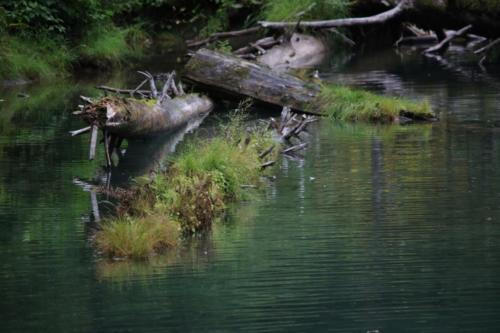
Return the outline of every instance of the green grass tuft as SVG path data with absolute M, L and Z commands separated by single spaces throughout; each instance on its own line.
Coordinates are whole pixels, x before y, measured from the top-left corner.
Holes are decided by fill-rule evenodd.
M 271 21 L 297 21 L 297 13 L 304 12 L 302 19 L 307 20 L 335 19 L 347 17 L 349 14 L 350 1 L 344 0 L 277 0 L 273 1 L 268 1 L 264 8 L 263 13 L 264 19 Z
M 363 121 L 389 123 L 398 121 L 400 116 L 405 116 L 412 119 L 419 120 L 432 119 L 434 115 L 427 100 L 416 102 L 411 101 L 397 97 L 390 97 L 378 95 L 362 90 L 339 86 L 324 85 L 314 107 L 320 109 L 320 111 L 337 120 L 357 122 L 358 121 Z
M 177 243 L 179 233 L 177 224 L 169 220 L 163 216 L 151 216 L 147 218 L 132 218 L 128 216 L 127 216 L 103 222 L 101 230 L 96 235 L 95 241 L 99 249 L 109 257 L 120 257 L 134 259 L 142 259 L 147 258 L 153 254 L 175 246 Z

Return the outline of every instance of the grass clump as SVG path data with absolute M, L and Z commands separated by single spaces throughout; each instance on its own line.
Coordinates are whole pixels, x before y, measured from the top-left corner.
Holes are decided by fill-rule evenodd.
M 174 229 L 185 235 L 195 233 L 208 227 L 225 209 L 228 203 L 245 199 L 245 193 L 242 185 L 256 185 L 260 184 L 261 164 L 260 153 L 273 144 L 270 131 L 255 128 L 250 131 L 244 128 L 242 119 L 237 117 L 229 125 L 221 128 L 220 135 L 208 140 L 195 140 L 172 159 L 168 170 L 158 173 L 150 182 L 136 186 L 121 204 L 118 218 L 106 222 L 96 237 L 96 244 L 99 250 L 106 255 L 134 258 L 145 258 L 173 243 L 170 239 L 179 235 L 174 232 L 167 242 L 164 237 L 157 238 L 158 234 L 165 235 L 163 225 L 168 223 L 170 232 Z M 177 228 L 171 229 L 172 224 Z
M 294 21 L 298 19 L 297 14 L 302 13 L 302 19 L 307 20 L 313 20 L 330 19 L 343 18 L 349 16 L 349 9 L 351 2 L 344 0 L 275 0 L 266 2 L 263 11 L 264 19 L 271 21 Z
M 400 98 L 383 96 L 375 94 L 362 90 L 341 86 L 324 85 L 321 89 L 318 99 L 314 107 L 319 108 L 322 112 L 333 118 L 338 120 L 355 122 L 362 121 L 390 123 L 399 121 L 400 117 L 403 116 L 416 120 L 423 120 L 435 118 L 427 99 L 420 102 L 415 102 Z
M 133 259 L 140 259 L 148 257 L 152 254 L 176 246 L 179 232 L 176 223 L 169 220 L 165 217 L 161 216 L 137 218 L 133 218 L 129 216 L 124 216 L 119 218 L 104 222 L 101 229 L 96 236 L 95 241 L 98 249 L 110 257 L 121 257 Z

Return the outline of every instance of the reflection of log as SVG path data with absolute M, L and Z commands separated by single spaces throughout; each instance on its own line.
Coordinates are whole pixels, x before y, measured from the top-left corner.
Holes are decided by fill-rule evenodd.
M 200 84 L 228 92 L 233 94 L 244 95 L 268 103 L 281 106 L 288 106 L 296 110 L 302 111 L 306 111 L 308 105 L 314 98 L 320 90 L 319 86 L 311 83 L 307 83 L 291 75 L 274 71 L 268 67 L 243 60 L 233 56 L 205 49 L 201 49 L 195 53 L 186 66 L 186 76 L 187 78 Z

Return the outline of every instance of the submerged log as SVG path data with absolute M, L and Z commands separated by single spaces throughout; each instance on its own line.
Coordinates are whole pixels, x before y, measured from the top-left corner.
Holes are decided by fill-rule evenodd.
M 310 109 L 309 105 L 320 91 L 320 86 L 313 83 L 303 81 L 291 75 L 275 71 L 267 66 L 253 63 L 234 56 L 200 48 L 192 57 L 186 66 L 185 74 L 187 78 L 199 84 L 234 94 L 247 96 L 266 103 L 281 106 L 287 106 L 299 111 L 306 112 Z

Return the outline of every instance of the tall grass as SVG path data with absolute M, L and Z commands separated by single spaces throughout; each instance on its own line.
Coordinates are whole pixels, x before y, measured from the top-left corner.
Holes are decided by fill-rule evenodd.
M 42 77 L 48 78 L 60 75 L 66 75 L 71 67 L 71 63 L 75 58 L 63 39 L 56 39 L 40 36 L 37 39 L 25 37 L 15 37 L 4 35 L 0 40 L 0 52 L 1 56 L 0 71 L 0 78 L 14 78 L 23 77 L 31 79 Z
M 429 119 L 435 117 L 427 100 L 415 102 L 396 97 L 389 97 L 378 95 L 362 90 L 340 86 L 324 85 L 319 96 L 315 107 L 320 109 L 320 111 L 335 119 L 346 121 L 365 121 L 389 123 L 399 120 L 399 116 L 406 116 L 415 119 Z
M 292 21 L 297 20 L 297 14 L 303 12 L 303 19 L 319 20 L 322 19 L 331 19 L 347 17 L 349 13 L 349 9 L 351 1 L 347 0 L 275 0 L 271 1 L 267 1 L 265 5 L 264 4 L 263 15 L 264 19 L 272 21 Z
M 147 37 L 139 30 L 134 28 L 124 29 L 120 29 L 113 27 L 108 28 L 97 28 L 88 32 L 78 46 L 77 51 L 78 61 L 86 64 L 90 64 L 99 67 L 110 65 L 119 65 L 129 58 L 140 55 L 143 48 L 144 41 Z

